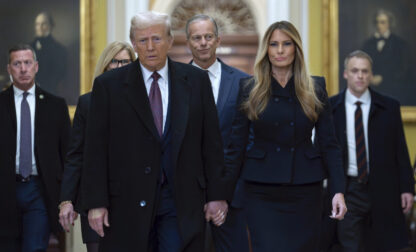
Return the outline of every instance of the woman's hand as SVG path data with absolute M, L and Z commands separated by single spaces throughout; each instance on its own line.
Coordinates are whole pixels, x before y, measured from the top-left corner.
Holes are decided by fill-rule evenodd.
M 74 225 L 74 221 L 77 219 L 78 213 L 74 211 L 73 206 L 71 202 L 69 202 L 62 205 L 61 204 L 59 216 L 59 221 L 61 225 L 66 232 L 69 232 L 70 230 L 70 226 L 73 225 Z

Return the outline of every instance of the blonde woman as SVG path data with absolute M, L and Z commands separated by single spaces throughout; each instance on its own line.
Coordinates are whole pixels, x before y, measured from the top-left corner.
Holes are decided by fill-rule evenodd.
M 59 220 L 64 230 L 68 232 L 77 217 L 77 213 L 74 209 L 74 205 L 78 207 L 79 201 L 79 185 L 81 177 L 81 173 L 83 160 L 84 138 L 85 138 L 86 122 L 91 95 L 90 91 L 89 93 L 80 96 L 74 117 L 71 138 L 71 143 L 67 155 L 62 182 L 60 198 L 61 202 L 59 206 L 60 211 L 59 216 Z M 128 43 L 116 41 L 107 46 L 101 54 L 95 67 L 94 78 L 103 73 L 110 70 L 127 65 L 136 59 L 135 53 L 133 49 Z M 89 226 L 87 216 L 81 216 L 82 238 L 87 247 L 88 252 L 93 252 L 98 251 L 98 244 L 99 236 Z
M 276 251 L 288 252 L 293 251 L 318 251 L 321 204 L 322 180 L 329 177 L 333 201 L 332 218 L 341 220 L 347 211 L 344 200 L 345 180 L 343 173 L 341 151 L 336 140 L 326 91 L 324 77 L 310 77 L 307 72 L 299 33 L 291 23 L 282 20 L 271 25 L 265 33 L 257 55 L 253 77 L 241 81 L 238 102 L 240 108 L 234 119 L 231 142 L 226 151 L 226 160 L 227 168 L 237 171 L 241 168 L 241 176 L 244 180 L 246 192 L 244 208 L 247 214 L 247 221 L 252 243 L 253 252 Z M 311 141 L 313 127 L 316 129 L 316 141 L 315 145 Z M 249 134 L 252 144 L 246 152 Z

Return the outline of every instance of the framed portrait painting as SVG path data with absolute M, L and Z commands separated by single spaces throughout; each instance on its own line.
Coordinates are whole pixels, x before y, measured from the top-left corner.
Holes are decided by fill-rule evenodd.
M 402 115 L 405 122 L 416 121 L 416 32 L 416 15 L 416 2 L 411 0 L 398 0 L 394 1 L 386 0 L 350 0 L 346 1 L 334 0 L 323 0 L 324 13 L 324 41 L 329 49 L 324 56 L 324 63 L 327 73 L 330 77 L 331 91 L 338 91 L 346 88 L 346 82 L 343 77 L 344 61 L 345 57 L 354 50 L 362 50 L 369 54 L 373 60 L 373 77 L 370 86 L 373 90 L 392 97 L 399 101 L 402 106 Z
M 8 49 L 14 45 L 22 43 L 31 45 L 35 50 L 39 64 L 39 70 L 36 76 L 36 84 L 45 90 L 58 96 L 64 97 L 68 105 L 75 105 L 80 92 L 80 1 L 46 0 L 34 0 L 30 1 L 2 1 L 0 4 L 0 29 L 1 33 L 0 48 L 2 48 L 0 55 L 0 89 L 6 88 L 11 82 L 10 78 L 7 72 Z

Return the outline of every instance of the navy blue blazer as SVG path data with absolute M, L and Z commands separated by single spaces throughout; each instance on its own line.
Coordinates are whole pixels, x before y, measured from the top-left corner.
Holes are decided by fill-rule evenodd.
M 227 146 L 230 138 L 232 127 L 232 121 L 236 110 L 235 110 L 237 102 L 239 87 L 240 79 L 244 78 L 249 77 L 249 75 L 237 69 L 227 65 L 219 59 L 218 60 L 221 64 L 221 78 L 219 91 L 217 103 L 217 108 L 221 133 L 224 147 Z
M 220 130 L 222 137 L 224 149 L 228 144 L 230 139 L 232 128 L 232 122 L 235 114 L 237 102 L 239 87 L 240 79 L 244 78 L 249 77 L 249 75 L 237 69 L 227 65 L 219 59 L 218 60 L 221 64 L 221 78 L 219 91 L 217 103 L 217 109 L 219 121 Z M 243 195 L 243 189 L 241 183 L 237 183 L 234 194 L 233 199 L 231 203 L 233 207 L 242 207 Z
M 232 132 L 225 159 L 227 168 L 233 169 L 236 173 L 242 168 L 242 178 L 247 181 L 278 184 L 304 184 L 322 181 L 326 177 L 331 178 L 329 185 L 332 193 L 345 192 L 345 179 L 342 168 L 342 157 L 341 150 L 336 139 L 329 102 L 325 88 L 325 80 L 321 77 L 314 77 L 315 87 L 318 97 L 323 104 L 323 109 L 320 113 L 317 121 L 313 122 L 307 118 L 295 94 L 293 76 L 284 89 L 273 78 L 271 83 L 272 91 L 267 107 L 257 120 L 251 122 L 245 113 L 238 108 L 232 127 Z M 243 79 L 240 83 L 240 90 L 238 100 L 239 105 L 246 100 L 254 83 L 252 79 Z M 252 148 L 246 152 L 245 150 L 248 140 L 250 124 L 252 126 L 254 135 Z M 319 148 L 313 145 L 311 138 L 314 126 Z

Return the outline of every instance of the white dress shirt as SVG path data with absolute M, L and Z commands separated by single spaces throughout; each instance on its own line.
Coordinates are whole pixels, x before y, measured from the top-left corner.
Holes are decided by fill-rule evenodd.
M 167 113 L 169 98 L 169 82 L 168 75 L 169 77 L 168 70 L 168 61 L 166 60 L 165 66 L 157 72 L 161 76 L 158 80 L 158 82 L 159 88 L 161 92 L 163 115 L 162 129 L 164 132 L 165 126 Z M 153 78 L 150 76 L 154 73 L 147 69 L 140 63 L 141 68 L 144 81 L 146 88 L 148 96 L 149 95 L 152 82 L 153 82 Z
M 351 90 L 347 89 L 345 99 L 346 119 L 347 133 L 348 155 L 349 162 L 348 171 L 348 176 L 358 176 L 357 164 L 356 153 L 355 128 L 355 111 L 357 107 L 356 102 L 360 100 L 361 104 L 363 122 L 364 134 L 366 150 L 367 162 L 367 169 L 369 166 L 369 159 L 368 136 L 368 121 L 371 102 L 371 97 L 370 93 L 368 89 L 364 92 L 360 98 L 355 97 L 350 91 Z
M 195 61 L 192 62 L 192 66 L 193 65 L 201 69 L 209 71 L 208 72 L 208 74 L 211 82 L 213 94 L 214 95 L 215 103 L 217 103 L 219 92 L 221 77 L 221 66 L 220 62 L 216 59 L 216 60 L 208 69 L 204 69 L 195 63 Z
M 19 169 L 20 147 L 20 135 L 21 121 L 20 123 L 21 115 L 21 103 L 23 99 L 23 95 L 24 91 L 20 89 L 13 85 L 16 116 L 17 127 L 16 138 L 16 174 L 20 174 Z M 36 85 L 32 85 L 34 86 L 27 91 L 29 93 L 26 98 L 29 105 L 30 110 L 31 124 L 31 133 L 32 155 L 32 175 L 38 175 L 36 167 L 36 161 L 34 153 L 34 144 L 35 136 L 34 138 L 35 126 L 35 108 L 36 104 L 35 89 Z

